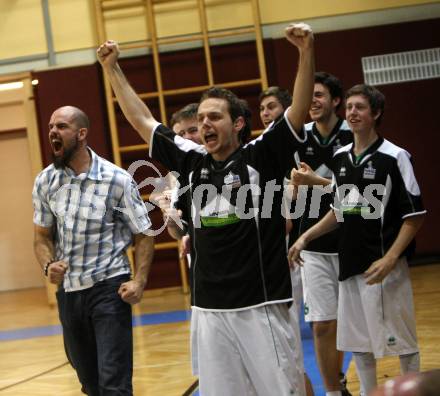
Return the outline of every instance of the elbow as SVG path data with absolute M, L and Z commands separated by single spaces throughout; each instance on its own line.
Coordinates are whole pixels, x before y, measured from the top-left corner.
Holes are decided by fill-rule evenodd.
M 43 242 L 44 244 L 44 239 L 37 233 L 35 233 L 34 236 L 33 242 L 33 246 L 34 252 L 36 252 Z
M 170 227 L 168 227 L 168 233 L 171 237 L 172 238 L 176 240 L 180 240 L 182 236 L 181 235 L 176 228 Z
M 150 142 L 150 138 L 152 131 L 151 121 L 150 123 L 148 119 L 147 119 L 143 117 L 133 117 L 130 122 L 133 128 L 138 132 L 141 137 L 147 144 Z
M 417 230 L 418 231 L 420 229 L 425 221 L 426 217 L 426 213 L 423 214 L 419 216 L 415 216 L 418 217 L 417 222 L 417 226 L 416 224 Z
M 409 217 L 405 219 L 405 223 L 411 227 L 414 231 L 414 233 L 418 232 L 422 226 L 424 222 L 426 217 L 426 213 L 422 213 L 424 214 L 421 214 Z
M 38 247 L 38 243 L 36 239 L 37 238 L 34 238 L 33 243 L 33 247 L 34 253 L 37 252 Z

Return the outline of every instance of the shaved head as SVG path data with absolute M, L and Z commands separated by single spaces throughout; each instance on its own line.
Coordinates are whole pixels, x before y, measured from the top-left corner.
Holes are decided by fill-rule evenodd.
M 89 119 L 87 115 L 80 109 L 74 106 L 64 106 L 59 108 L 55 111 L 61 111 L 69 114 L 70 118 L 75 125 L 79 128 L 84 128 L 89 129 L 90 125 Z

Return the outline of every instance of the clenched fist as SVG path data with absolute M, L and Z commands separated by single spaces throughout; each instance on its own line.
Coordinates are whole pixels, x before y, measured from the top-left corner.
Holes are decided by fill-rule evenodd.
M 58 285 L 62 283 L 64 279 L 64 275 L 69 267 L 65 261 L 61 260 L 62 261 L 57 261 L 52 263 L 48 266 L 47 273 L 48 278 L 51 284 L 52 283 Z
M 285 34 L 288 41 L 295 45 L 299 49 L 307 49 L 313 47 L 313 34 L 312 30 L 310 26 L 304 23 L 293 23 L 288 26 L 285 30 Z
M 112 67 L 116 64 L 119 54 L 119 49 L 118 44 L 112 40 L 108 40 L 100 46 L 97 50 L 97 56 L 98 60 L 103 67 Z

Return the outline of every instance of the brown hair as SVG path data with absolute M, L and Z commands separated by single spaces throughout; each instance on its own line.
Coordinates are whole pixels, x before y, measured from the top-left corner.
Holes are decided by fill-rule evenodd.
M 380 114 L 376 121 L 376 126 L 380 125 L 385 108 L 385 98 L 384 94 L 374 87 L 369 85 L 363 84 L 359 84 L 354 86 L 347 91 L 345 95 L 345 102 L 352 96 L 359 95 L 363 95 L 368 101 L 373 115 Z

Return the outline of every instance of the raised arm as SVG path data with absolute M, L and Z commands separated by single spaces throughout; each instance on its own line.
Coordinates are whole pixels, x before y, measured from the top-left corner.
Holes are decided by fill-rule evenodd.
M 102 66 L 104 71 L 108 77 L 119 104 L 125 116 L 133 127 L 147 143 L 149 143 L 151 134 L 157 123 L 149 109 L 144 102 L 140 99 L 127 80 L 117 61 L 119 54 L 119 49 L 116 41 L 108 40 L 99 47 L 97 51 L 98 60 Z
M 286 29 L 285 33 L 287 40 L 297 47 L 299 52 L 299 60 L 298 69 L 294 85 L 292 100 L 292 105 L 288 111 L 287 116 L 295 131 L 301 131 L 311 105 L 313 95 L 315 67 L 314 54 L 314 40 L 312 31 L 310 27 L 304 23 L 290 24 Z

